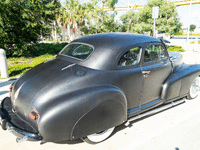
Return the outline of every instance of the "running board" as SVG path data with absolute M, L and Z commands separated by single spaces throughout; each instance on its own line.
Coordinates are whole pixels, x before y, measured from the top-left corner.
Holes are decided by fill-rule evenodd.
M 185 98 L 174 102 L 170 102 L 172 103 L 166 105 L 153 110 L 147 112 L 134 117 L 127 120 L 127 123 L 126 121 L 125 126 L 129 126 L 130 122 L 144 117 L 147 116 L 154 114 L 169 108 L 180 104 L 185 102 L 186 99 Z

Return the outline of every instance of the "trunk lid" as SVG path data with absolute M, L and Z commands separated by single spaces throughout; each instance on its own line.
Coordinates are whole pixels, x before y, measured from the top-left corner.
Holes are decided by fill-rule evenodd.
M 33 68 L 21 76 L 16 82 L 13 87 L 13 90 L 11 95 L 11 99 L 14 111 L 15 111 L 17 115 L 24 120 L 27 120 L 28 113 L 27 110 L 32 103 L 35 97 L 39 94 L 41 90 L 51 83 L 55 81 L 57 79 L 68 74 L 73 71 L 70 67 L 74 65 L 72 63 L 62 60 L 57 59 L 53 59 L 53 60 L 41 64 Z

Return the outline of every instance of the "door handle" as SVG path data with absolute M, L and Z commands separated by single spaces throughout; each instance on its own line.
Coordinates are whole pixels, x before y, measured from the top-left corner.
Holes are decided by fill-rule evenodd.
M 142 71 L 143 77 L 146 78 L 151 74 L 151 71 Z

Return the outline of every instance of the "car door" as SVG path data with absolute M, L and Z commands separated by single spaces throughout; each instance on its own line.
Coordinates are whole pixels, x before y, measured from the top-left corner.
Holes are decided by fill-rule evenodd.
M 128 112 L 128 116 L 130 116 L 140 112 L 140 98 L 142 90 L 142 84 L 143 78 L 141 70 L 141 64 L 142 48 L 139 46 L 136 46 L 129 48 L 120 55 L 118 62 L 118 73 L 117 73 L 120 79 L 120 86 L 119 86 L 123 91 L 126 96 L 127 100 Z
M 156 43 L 158 44 L 147 44 L 143 51 L 143 61 L 141 69 L 142 70 L 143 80 L 143 88 L 141 98 L 141 110 L 144 110 L 150 108 L 159 104 L 162 103 L 161 96 L 161 94 L 162 86 L 164 82 L 168 77 L 172 71 L 172 66 L 168 56 L 167 52 L 165 48 L 161 43 Z

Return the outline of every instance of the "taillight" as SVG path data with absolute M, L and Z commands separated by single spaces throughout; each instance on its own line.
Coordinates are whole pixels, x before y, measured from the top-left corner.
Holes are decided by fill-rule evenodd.
M 30 118 L 34 120 L 37 120 L 39 118 L 39 114 L 37 112 L 33 111 L 30 113 Z
M 9 88 L 9 92 L 12 92 L 12 84 Z
M 14 82 L 10 85 L 9 90 L 9 92 L 12 92 L 12 89 L 15 82 Z

